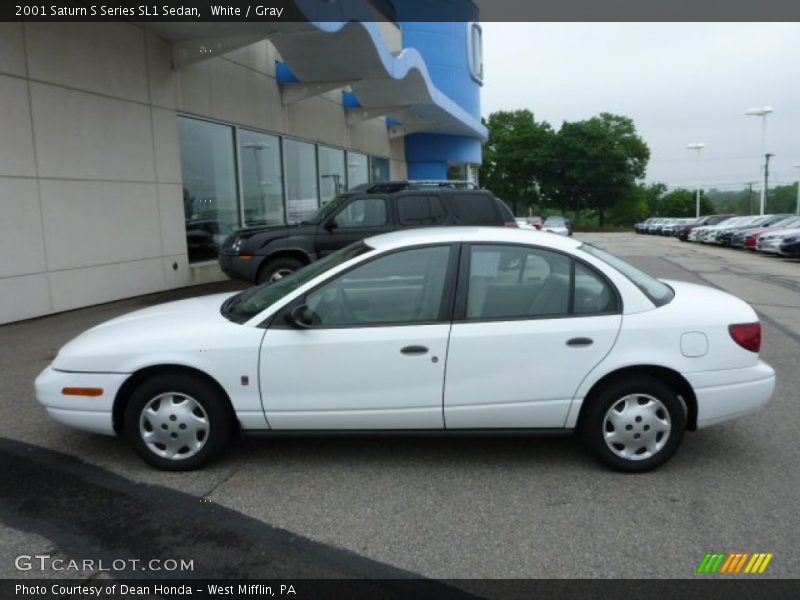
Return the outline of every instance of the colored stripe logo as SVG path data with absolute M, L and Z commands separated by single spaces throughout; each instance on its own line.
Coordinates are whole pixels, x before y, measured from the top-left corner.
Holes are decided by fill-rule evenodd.
M 701 574 L 760 574 L 765 572 L 767 566 L 773 557 L 773 553 L 706 553 L 703 559 L 697 568 L 696 573 Z

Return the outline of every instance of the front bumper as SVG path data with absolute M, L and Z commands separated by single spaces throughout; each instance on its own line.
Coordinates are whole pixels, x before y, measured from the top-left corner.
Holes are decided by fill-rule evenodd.
M 684 376 L 693 388 L 697 399 L 697 427 L 701 428 L 720 423 L 757 412 L 771 400 L 775 387 L 775 371 L 763 361 L 759 361 L 757 365 L 748 368 L 690 373 L 685 373 Z
M 796 257 L 800 256 L 800 240 L 795 242 L 787 243 L 783 243 L 780 245 L 779 252 L 782 256 Z
M 778 254 L 780 245 L 780 240 L 768 240 L 766 241 L 759 241 L 757 244 L 756 249 L 761 252 L 773 254 Z
M 114 435 L 113 416 L 113 406 L 117 393 L 129 374 L 119 373 L 91 373 L 59 371 L 49 366 L 35 379 L 35 389 L 37 400 L 42 404 L 53 419 L 61 424 L 86 431 L 108 435 Z M 103 390 L 102 395 L 93 397 L 66 395 L 61 392 L 66 387 L 85 388 L 99 388 Z
M 244 260 L 238 255 L 220 253 L 218 257 L 219 264 L 223 272 L 230 277 L 242 279 L 255 283 L 257 279 L 259 269 L 265 257 L 257 255 L 255 255 L 248 259 Z

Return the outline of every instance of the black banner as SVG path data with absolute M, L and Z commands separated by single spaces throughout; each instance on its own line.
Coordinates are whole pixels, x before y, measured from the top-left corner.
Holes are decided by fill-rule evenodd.
M 317 599 L 384 600 L 413 598 L 426 599 L 469 599 L 482 598 L 502 600 L 621 599 L 679 599 L 726 600 L 765 598 L 772 600 L 795 600 L 800 594 L 799 580 L 781 580 L 759 579 L 748 576 L 733 579 L 651 580 L 461 580 L 437 581 L 420 579 L 314 580 L 201 580 L 197 579 L 143 580 L 3 580 L 0 584 L 0 595 L 3 599 L 26 598 L 38 600 L 63 599 L 141 599 L 159 598 L 170 600 L 191 598 L 210 599 L 237 598 L 242 600 L 279 598 L 303 600 Z
M 15 0 L 0 7 L 0 21 L 97 21 L 125 19 L 141 22 L 171 21 L 186 22 L 246 22 L 255 23 L 311 21 L 328 22 L 378 20 L 401 21 L 525 21 L 547 22 L 552 21 L 625 22 L 648 21 L 713 21 L 717 22 L 754 21 L 800 21 L 800 3 L 795 0 L 724 0 L 557 0 L 407 0 L 391 2 L 384 0 L 225 0 L 219 2 L 191 0 L 159 0 L 149 3 L 139 0 L 113 0 L 93 2 L 89 0 Z

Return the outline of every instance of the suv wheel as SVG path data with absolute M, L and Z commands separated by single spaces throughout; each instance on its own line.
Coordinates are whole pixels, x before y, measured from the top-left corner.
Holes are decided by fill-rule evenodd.
M 643 472 L 661 465 L 674 455 L 682 441 L 686 422 L 686 415 L 682 404 L 676 393 L 660 380 L 646 375 L 637 375 L 612 382 L 589 401 L 581 426 L 581 433 L 584 443 L 595 456 L 616 470 L 628 472 Z
M 258 274 L 257 284 L 271 283 L 280 279 L 296 271 L 305 266 L 300 260 L 290 257 L 283 257 L 269 260 L 261 269 Z

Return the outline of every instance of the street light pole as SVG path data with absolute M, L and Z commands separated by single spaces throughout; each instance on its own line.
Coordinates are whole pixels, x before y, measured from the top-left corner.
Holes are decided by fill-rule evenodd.
M 774 112 L 774 108 L 770 106 L 765 106 L 761 107 L 754 107 L 745 112 L 745 116 L 760 116 L 762 120 L 761 152 L 760 156 L 765 158 L 766 150 L 766 124 L 768 115 Z M 767 165 L 765 161 L 761 175 L 762 177 L 762 186 L 760 200 L 760 215 L 764 214 L 766 201 L 767 171 Z
M 700 142 L 687 144 L 686 148 L 697 152 L 696 157 L 695 177 L 696 181 L 696 218 L 700 218 L 700 158 L 702 149 L 705 147 L 705 143 Z

